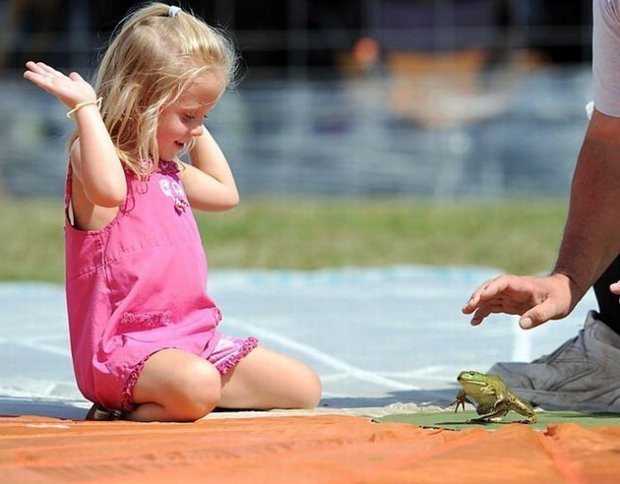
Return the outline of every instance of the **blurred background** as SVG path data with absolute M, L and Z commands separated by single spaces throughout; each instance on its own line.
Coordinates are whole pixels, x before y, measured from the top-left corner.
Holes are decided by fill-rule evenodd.
M 278 197 L 335 195 L 357 197 L 411 196 L 436 199 L 565 196 L 587 121 L 583 107 L 590 100 L 591 0 L 263 0 L 193 0 L 180 3 L 210 23 L 230 30 L 244 62 L 239 85 L 225 96 L 207 122 L 234 167 L 242 195 Z M 136 2 L 113 0 L 1 0 L 0 7 L 0 193 L 6 197 L 60 196 L 66 167 L 65 142 L 71 127 L 59 102 L 21 79 L 24 61 L 36 58 L 64 70 L 90 75 L 115 25 Z
M 209 290 L 224 312 L 224 332 L 258 335 L 265 344 L 303 359 L 321 373 L 326 398 L 392 395 L 372 404 L 427 399 L 429 394 L 412 391 L 451 386 L 462 368 L 485 370 L 493 361 L 527 360 L 549 351 L 574 333 L 595 301 L 589 295 L 568 320 L 533 332 L 518 331 L 516 324 L 488 324 L 474 331 L 459 310 L 477 285 L 501 272 L 536 273 L 552 268 L 565 219 L 570 181 L 587 122 L 584 106 L 591 98 L 591 0 L 185 0 L 180 4 L 208 21 L 231 31 L 244 65 L 237 88 L 228 91 L 206 122 L 225 152 L 237 178 L 242 202 L 233 212 L 195 214 L 211 264 Z M 56 99 L 22 79 L 23 65 L 28 59 L 42 60 L 66 72 L 73 70 L 90 77 L 114 27 L 135 3 L 117 0 L 0 0 L 0 305 L 0 414 L 3 396 L 79 398 L 71 372 L 63 295 L 64 265 L 62 192 L 67 162 L 65 143 L 74 123 L 65 118 L 66 109 Z

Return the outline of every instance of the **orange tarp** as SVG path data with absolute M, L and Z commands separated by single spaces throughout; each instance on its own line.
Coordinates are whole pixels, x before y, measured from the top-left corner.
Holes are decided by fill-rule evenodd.
M 0 417 L 0 482 L 177 482 L 249 482 L 253 483 L 356 482 L 442 482 L 620 482 L 620 427 L 585 428 L 573 423 L 551 426 L 543 433 L 522 424 L 510 424 L 494 432 L 477 428 L 461 431 L 425 429 L 406 424 L 374 423 L 364 418 L 338 415 L 319 416 L 207 419 L 189 424 L 110 422 L 81 422 L 38 417 Z

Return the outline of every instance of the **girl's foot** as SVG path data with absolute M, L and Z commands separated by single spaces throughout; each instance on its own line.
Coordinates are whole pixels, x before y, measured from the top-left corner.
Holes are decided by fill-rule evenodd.
M 96 403 L 90 408 L 84 420 L 91 421 L 104 421 L 123 420 L 123 415 L 120 410 L 109 410 L 100 405 Z

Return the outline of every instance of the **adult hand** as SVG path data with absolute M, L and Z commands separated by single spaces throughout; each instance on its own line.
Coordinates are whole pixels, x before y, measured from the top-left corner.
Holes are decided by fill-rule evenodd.
M 39 87 L 52 94 L 67 106 L 72 109 L 79 103 L 93 101 L 97 98 L 94 88 L 76 72 L 72 72 L 67 76 L 42 62 L 27 61 L 26 66 L 26 70 L 23 77 L 32 82 Z
M 479 325 L 489 315 L 495 313 L 517 314 L 521 316 L 519 323 L 523 329 L 533 328 L 552 319 L 559 319 L 569 314 L 579 299 L 577 291 L 569 277 L 563 274 L 555 274 L 545 277 L 504 275 L 487 281 L 476 290 L 462 309 L 464 314 L 473 314 L 471 325 Z
M 620 281 L 619 281 L 610 285 L 610 290 L 613 294 L 618 295 L 620 295 Z

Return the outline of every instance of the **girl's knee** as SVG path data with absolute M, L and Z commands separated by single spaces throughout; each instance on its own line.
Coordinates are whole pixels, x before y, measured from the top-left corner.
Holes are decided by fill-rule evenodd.
M 320 401 L 322 392 L 322 387 L 320 379 L 317 373 L 310 368 L 306 368 L 303 375 L 300 380 L 300 390 L 298 394 L 298 400 L 297 405 L 299 408 L 310 409 L 317 407 Z
M 169 401 L 170 412 L 171 411 L 178 415 L 180 420 L 196 420 L 203 417 L 209 413 L 217 406 L 221 396 L 221 380 L 219 372 L 213 366 L 206 362 L 195 362 L 184 369 L 183 375 L 175 386 L 175 390 Z
M 321 381 L 317 373 L 311 370 L 312 375 L 310 378 L 310 387 L 308 397 L 308 408 L 314 408 L 318 406 L 320 402 L 322 394 L 322 386 Z

